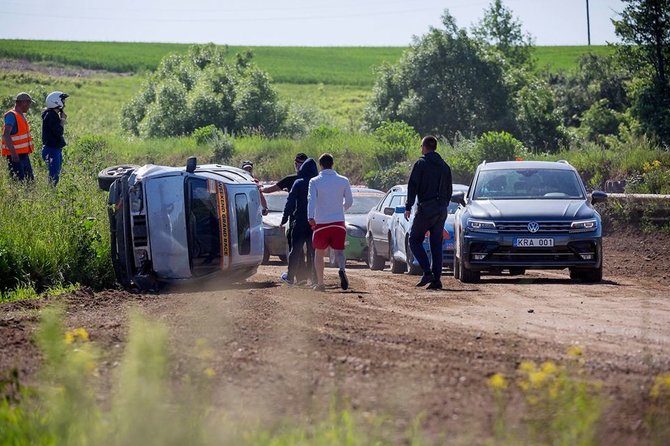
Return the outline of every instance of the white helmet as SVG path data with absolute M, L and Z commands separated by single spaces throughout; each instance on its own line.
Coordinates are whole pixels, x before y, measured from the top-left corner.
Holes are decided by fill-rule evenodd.
M 53 108 L 64 108 L 64 101 L 69 95 L 60 91 L 55 91 L 47 95 L 46 100 L 46 108 L 50 109 Z

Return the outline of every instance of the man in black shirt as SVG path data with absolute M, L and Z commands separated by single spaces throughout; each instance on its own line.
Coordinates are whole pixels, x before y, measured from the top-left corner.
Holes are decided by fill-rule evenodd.
M 271 186 L 266 186 L 261 189 L 261 193 L 270 193 L 284 190 L 285 191 L 290 191 L 294 183 L 298 177 L 297 172 L 299 172 L 300 168 L 306 159 L 308 158 L 306 154 L 302 153 L 298 153 L 295 158 L 294 163 L 296 174 L 288 175 L 283 178 L 275 184 Z
M 423 271 L 423 276 L 417 286 L 424 286 L 429 283 L 428 289 L 441 289 L 442 249 L 444 224 L 448 214 L 448 206 L 452 193 L 452 180 L 450 168 L 436 151 L 437 145 L 437 139 L 433 136 L 427 136 L 423 138 L 421 146 L 422 156 L 414 163 L 408 183 L 408 191 L 406 205 L 405 218 L 409 220 L 414 202 L 418 199 L 417 211 L 410 232 L 409 241 L 411 250 Z M 423 242 L 427 231 L 430 235 L 430 246 L 432 261 L 431 263 L 423 247 Z

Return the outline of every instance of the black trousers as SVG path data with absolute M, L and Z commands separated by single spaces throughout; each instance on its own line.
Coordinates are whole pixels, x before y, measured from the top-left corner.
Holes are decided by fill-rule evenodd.
M 420 208 L 415 216 L 410 232 L 409 241 L 411 251 L 426 275 L 432 271 L 434 278 L 439 280 L 442 270 L 442 248 L 444 224 L 448 214 L 446 206 L 443 211 L 430 215 L 426 215 Z M 432 261 L 429 261 L 428 257 L 423 245 L 426 232 L 429 232 L 430 246 Z
M 312 245 L 312 229 L 308 226 L 304 227 L 296 226 L 291 229 L 291 239 L 289 256 L 288 261 L 288 279 L 295 282 L 310 279 L 315 283 L 314 260 L 314 249 Z

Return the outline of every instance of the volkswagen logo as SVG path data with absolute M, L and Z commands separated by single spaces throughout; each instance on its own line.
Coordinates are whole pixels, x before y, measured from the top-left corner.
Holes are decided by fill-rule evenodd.
M 528 223 L 527 227 L 529 232 L 531 233 L 535 233 L 539 231 L 540 227 L 539 223 L 532 221 Z

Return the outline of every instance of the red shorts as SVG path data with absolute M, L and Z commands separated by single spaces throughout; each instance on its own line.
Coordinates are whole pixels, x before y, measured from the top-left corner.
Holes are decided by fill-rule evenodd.
M 346 230 L 344 222 L 331 222 L 333 223 L 317 224 L 312 227 L 313 233 L 313 239 L 312 241 L 314 249 L 324 250 L 330 247 L 336 250 L 345 250 Z

